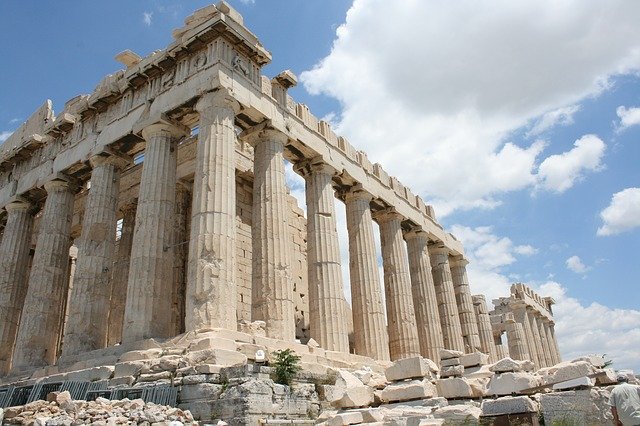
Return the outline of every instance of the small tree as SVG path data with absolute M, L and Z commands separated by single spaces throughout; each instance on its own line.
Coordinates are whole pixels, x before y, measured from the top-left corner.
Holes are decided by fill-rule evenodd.
M 274 369 L 273 373 L 275 382 L 284 385 L 289 385 L 292 379 L 301 368 L 299 362 L 301 357 L 295 354 L 295 352 L 290 349 L 286 349 L 274 352 L 274 360 L 271 364 Z

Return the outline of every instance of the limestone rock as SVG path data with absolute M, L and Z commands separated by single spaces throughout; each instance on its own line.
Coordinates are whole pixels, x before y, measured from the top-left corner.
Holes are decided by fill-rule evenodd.
M 592 389 L 564 391 L 542 394 L 540 397 L 540 405 L 546 425 L 556 424 L 570 424 L 594 426 L 607 425 L 613 425 L 612 414 L 608 403 L 610 391 L 604 388 L 590 388 Z
M 595 369 L 591 363 L 586 361 L 576 361 L 578 362 L 562 363 L 553 368 L 557 368 L 554 374 L 549 377 L 550 382 L 554 383 L 566 381 L 590 375 L 594 373 Z
M 582 356 L 572 360 L 571 362 L 574 363 L 578 362 L 583 361 L 590 363 L 593 367 L 599 368 L 603 368 L 605 365 L 605 361 L 604 356 L 596 355 L 585 355 L 587 356 Z
M 437 393 L 440 396 L 449 399 L 471 398 L 473 395 L 473 391 L 470 384 L 465 378 L 452 377 L 448 378 L 440 379 L 436 381 Z
M 607 385 L 616 384 L 617 382 L 617 377 L 616 373 L 613 369 L 607 368 L 601 371 L 599 376 L 596 377 L 596 384 L 599 385 Z
M 336 415 L 327 422 L 327 425 L 332 426 L 342 426 L 347 425 L 358 424 L 363 422 L 363 417 L 361 413 L 357 411 L 352 412 L 342 413 Z
M 394 362 L 392 366 L 386 369 L 385 374 L 388 381 L 395 381 L 413 378 L 427 377 L 432 378 L 434 374 L 438 372 L 438 367 L 434 362 L 426 358 L 420 357 L 412 357 L 398 360 Z
M 449 405 L 449 406 L 438 408 L 432 412 L 434 417 L 441 419 L 445 419 L 445 424 L 453 424 L 476 425 L 478 424 L 481 413 L 482 415 L 482 410 L 477 407 L 469 405 Z
M 541 380 L 539 377 L 529 373 L 523 372 L 507 372 L 505 373 L 497 374 L 490 379 L 487 391 L 487 395 L 510 395 L 514 393 L 518 393 L 523 390 L 541 385 Z
M 441 360 L 444 360 L 452 358 L 457 358 L 461 357 L 464 353 L 463 352 L 449 349 L 441 349 L 440 352 L 440 356 Z
M 442 368 L 440 375 L 441 378 L 454 377 L 460 377 L 463 375 L 464 371 L 464 366 L 462 365 L 456 365 L 454 366 L 450 366 Z
M 405 401 L 419 399 L 430 398 L 436 395 L 436 388 L 431 382 L 426 379 L 421 380 L 415 380 L 393 383 L 384 388 L 379 396 L 383 402 Z
M 508 414 L 513 414 L 533 412 L 539 411 L 539 405 L 537 402 L 526 396 L 518 396 L 514 397 L 510 396 L 506 396 L 491 400 L 484 400 L 481 407 L 483 416 L 494 416 Z
M 526 360 L 522 361 L 516 360 L 509 358 L 504 358 L 489 367 L 490 371 L 498 373 L 507 372 L 511 372 L 530 371 L 533 369 L 533 365 L 530 361 Z
M 460 362 L 465 368 L 488 364 L 489 355 L 479 352 L 475 352 L 470 354 L 466 354 L 460 357 Z
M 583 387 L 591 387 L 595 385 L 595 379 L 586 377 L 581 377 L 579 378 L 573 379 L 566 381 L 554 384 L 553 386 L 553 390 L 560 390 L 576 388 Z
M 366 386 L 353 374 L 344 370 L 338 370 L 337 375 L 336 384 L 324 386 L 325 399 L 334 406 L 340 408 L 353 408 L 367 406 L 374 402 L 374 397 L 373 388 Z

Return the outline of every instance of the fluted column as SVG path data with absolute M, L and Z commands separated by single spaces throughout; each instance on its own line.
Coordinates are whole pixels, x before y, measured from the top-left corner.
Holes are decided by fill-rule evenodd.
M 452 277 L 449 264 L 449 255 L 447 247 L 440 247 L 432 245 L 428 248 L 430 256 L 438 306 L 445 348 L 464 352 L 465 348 L 457 305 Z
M 68 284 L 70 235 L 72 220 L 74 197 L 74 189 L 69 182 L 56 179 L 45 184 L 47 196 L 41 218 L 31 272 L 24 305 L 28 308 L 23 310 L 17 336 L 13 360 L 13 368 L 45 366 L 54 363 L 57 353 L 57 345 L 60 332 L 60 319 L 63 314 L 65 288 Z
M 522 324 L 524 334 L 525 338 L 525 342 L 530 359 L 536 366 L 540 367 L 541 365 L 537 357 L 536 345 L 539 340 L 539 335 L 537 341 L 531 329 L 526 310 L 526 305 L 523 304 L 511 305 L 513 315 L 516 322 Z
M 536 325 L 534 314 L 531 308 L 522 307 L 521 309 L 525 309 L 523 313 L 520 313 L 524 325 L 525 323 L 525 333 L 529 332 L 531 335 L 531 340 L 528 341 L 529 353 L 532 358 L 532 360 L 536 365 L 539 368 L 545 367 L 544 363 L 544 359 L 541 352 L 542 348 L 541 343 L 541 338 L 538 327 Z
M 131 255 L 122 337 L 123 342 L 130 342 L 153 337 L 169 337 L 171 333 L 171 287 L 173 283 L 173 259 L 174 253 L 173 230 L 175 218 L 176 163 L 177 139 L 188 135 L 188 129 L 178 125 L 165 122 L 159 122 L 145 127 L 142 131 L 142 135 L 146 142 L 145 156 L 142 171 Z
M 306 178 L 307 227 L 307 256 L 310 314 L 310 335 L 325 349 L 349 353 L 347 320 L 344 305 L 344 298 L 334 200 L 334 191 L 332 185 L 332 178 L 335 170 L 318 158 L 296 164 L 295 170 Z
M 551 353 L 551 349 L 549 345 L 549 342 L 546 338 L 546 334 L 544 329 L 543 320 L 542 316 L 536 314 L 535 318 L 540 338 L 539 342 L 541 343 L 541 347 L 542 349 L 541 353 L 544 357 L 544 366 L 550 366 L 554 364 Z
M 556 335 L 555 337 L 554 323 L 547 321 L 545 324 L 545 330 L 547 333 L 549 344 L 552 349 L 552 358 L 554 366 L 562 361 L 559 349 L 557 342 Z
M 382 289 L 379 276 L 370 203 L 372 196 L 359 186 L 355 186 L 345 193 L 346 212 L 349 241 L 349 263 L 355 346 L 356 354 L 367 356 L 379 360 L 390 360 L 389 341 L 386 331 L 386 325 L 384 309 L 382 298 Z
M 466 269 L 468 261 L 460 257 L 455 257 L 450 261 L 450 265 L 455 295 L 465 348 L 465 352 L 472 353 L 480 348 L 480 342 L 478 332 L 477 321 L 474 310 Z
M 109 307 L 108 346 L 112 346 L 122 341 L 122 334 L 125 308 L 126 302 L 131 251 L 132 247 L 137 204 L 137 200 L 135 202 L 125 205 L 122 209 L 123 216 L 120 240 L 119 241 L 110 284 L 111 292 Z
M 27 280 L 30 248 L 33 225 L 33 207 L 26 199 L 18 198 L 11 202 L 5 207 L 7 211 L 7 219 L 0 247 L 0 376 L 6 375 L 9 371 L 11 364 L 11 359 L 19 323 L 27 290 Z
M 120 177 L 120 170 L 129 163 L 119 158 L 97 155 L 90 158 L 92 167 L 91 184 L 86 201 L 73 286 L 71 293 L 62 351 L 64 355 L 73 355 L 107 347 L 109 306 L 111 293 L 110 280 L 115 251 L 115 235 Z
M 411 282 L 406 245 L 403 240 L 401 225 L 402 216 L 390 208 L 375 213 L 374 217 L 379 224 L 380 228 L 385 288 L 390 351 L 391 361 L 420 355 L 420 348 L 411 286 Z
M 517 360 L 529 360 L 530 358 L 527 349 L 526 338 L 522 324 L 514 321 L 510 322 L 507 322 L 505 326 L 507 334 L 509 353 L 511 358 Z
M 421 355 L 436 362 L 440 363 L 440 350 L 444 348 L 444 344 L 434 283 L 428 249 L 428 238 L 427 233 L 420 229 L 413 229 L 405 234 L 407 245 L 413 303 L 415 311 L 417 328 Z
M 472 300 L 477 320 L 478 329 L 480 344 L 480 351 L 489 355 L 490 362 L 495 362 L 498 360 L 496 347 L 494 342 L 492 328 L 486 305 L 486 300 L 484 295 L 473 295 Z
M 254 148 L 254 170 L 252 220 L 252 319 L 265 321 L 267 337 L 290 341 L 295 340 L 295 309 L 293 299 L 293 285 L 291 265 L 291 242 L 288 221 L 287 187 L 285 182 L 284 147 L 287 141 L 287 135 L 263 125 L 260 130 L 250 133 L 246 139 Z
M 234 124 L 235 114 L 240 105 L 223 89 L 202 96 L 196 106 L 200 116 L 200 128 L 198 139 L 191 220 L 191 229 L 186 296 L 186 308 L 185 329 L 189 331 L 209 327 L 216 327 L 237 330 L 237 299 L 235 275 L 236 271 L 236 199 L 235 158 L 236 136 Z
M 179 182 L 176 187 L 175 221 L 174 232 L 174 253 L 172 297 L 171 328 L 173 336 L 185 332 L 185 298 L 188 254 L 189 240 L 188 223 L 190 218 L 189 211 L 192 197 L 189 186 L 183 182 Z

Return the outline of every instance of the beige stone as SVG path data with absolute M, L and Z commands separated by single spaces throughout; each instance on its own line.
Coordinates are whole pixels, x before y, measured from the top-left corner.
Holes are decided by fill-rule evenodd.
M 467 379 L 458 377 L 452 377 L 448 378 L 440 379 L 436 381 L 437 395 L 448 399 L 471 398 L 473 394 L 472 389 Z
M 479 352 L 474 352 L 476 353 L 466 354 L 460 357 L 460 363 L 465 367 L 471 367 L 480 365 L 484 365 L 488 364 L 489 359 L 489 355 Z
M 529 373 L 523 372 L 507 372 L 505 373 L 497 374 L 490 379 L 487 390 L 487 395 L 509 395 L 520 392 L 523 390 L 535 387 L 541 385 L 542 381 L 539 377 Z
M 436 364 L 432 361 L 426 358 L 418 357 L 413 357 L 395 361 L 392 366 L 388 367 L 385 371 L 385 376 L 388 381 L 396 381 L 413 378 L 432 378 L 439 370 Z
M 452 377 L 460 377 L 463 375 L 464 371 L 464 366 L 462 365 L 453 365 L 455 366 L 451 366 L 443 367 L 440 372 L 440 376 L 441 378 Z
M 539 409 L 539 404 L 532 399 L 526 396 L 518 396 L 516 397 L 506 396 L 491 400 L 490 399 L 484 400 L 481 407 L 483 416 L 495 416 L 508 414 L 531 413 L 529 412 L 536 413 Z
M 436 395 L 436 388 L 427 378 L 422 380 L 415 380 L 392 383 L 384 388 L 380 396 L 383 402 L 405 401 L 417 399 L 429 398 Z

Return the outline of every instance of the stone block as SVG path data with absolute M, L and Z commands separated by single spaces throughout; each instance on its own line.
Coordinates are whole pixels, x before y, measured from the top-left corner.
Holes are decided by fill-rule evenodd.
M 444 367 L 460 365 L 460 358 L 456 357 L 457 358 L 452 358 L 444 360 L 440 362 L 440 366 L 443 368 Z
M 471 367 L 488 364 L 489 356 L 486 354 L 479 352 L 474 352 L 476 353 L 466 354 L 460 357 L 460 363 L 465 367 Z
M 115 364 L 115 367 L 113 375 L 114 378 L 130 376 L 136 376 L 140 374 L 143 368 L 147 367 L 148 363 L 143 361 L 129 361 L 127 362 L 122 362 Z
M 123 353 L 118 360 L 121 362 L 131 361 L 146 360 L 157 358 L 162 355 L 162 349 L 155 348 L 155 349 L 140 350 L 136 350 Z
M 518 360 L 514 360 L 510 358 L 503 358 L 489 367 L 490 371 L 498 373 L 507 372 L 511 372 L 530 371 L 533 369 L 533 365 L 529 360 L 522 361 Z
M 219 365 L 209 364 L 201 364 L 196 366 L 195 365 L 195 369 L 198 374 L 220 374 L 221 372 L 223 367 Z
M 343 426 L 362 423 L 363 421 L 363 417 L 361 413 L 356 411 L 351 412 L 340 413 L 335 416 L 327 421 L 327 425 L 332 426 Z
M 114 371 L 114 366 L 103 366 L 101 367 L 96 367 L 83 370 L 76 371 L 68 373 L 67 379 L 71 381 L 96 381 L 110 379 Z
M 278 350 L 282 350 L 289 349 L 293 351 L 298 355 L 305 354 L 309 354 L 309 347 L 298 343 L 285 341 L 264 337 L 254 336 L 252 342 L 247 342 L 266 347 L 270 352 Z
M 457 358 L 461 357 L 464 353 L 463 352 L 449 349 L 441 349 L 440 352 L 440 356 L 441 360 L 444 360 L 453 358 Z
M 236 343 L 237 347 L 237 352 L 244 354 L 248 360 L 255 361 L 256 359 L 256 352 L 262 351 L 266 354 L 269 354 L 266 347 L 250 343 Z
M 566 363 L 559 364 L 558 367 L 553 375 L 549 376 L 549 380 L 553 383 L 561 382 L 582 377 L 587 376 L 595 372 L 595 368 L 589 362 L 585 361 L 578 361 L 564 364 Z
M 493 416 L 509 414 L 515 414 L 533 412 L 539 412 L 539 405 L 537 402 L 526 396 L 520 396 L 514 397 L 510 396 L 506 396 L 491 400 L 484 400 L 481 407 L 483 416 Z
M 617 384 L 617 374 L 613 369 L 607 368 L 599 372 L 600 373 L 596 378 L 596 384 L 601 386 L 606 385 Z
M 167 371 L 171 371 L 173 372 L 188 365 L 184 358 L 180 355 L 166 355 L 159 358 L 158 362 L 153 364 L 150 370 L 154 372 Z
M 383 402 L 407 401 L 409 400 L 430 398 L 436 395 L 436 388 L 429 380 L 425 379 L 421 380 L 413 380 L 409 381 L 392 383 L 384 388 L 381 393 L 380 396 Z
M 184 356 L 189 365 L 208 364 L 215 364 L 225 366 L 243 365 L 247 363 L 247 358 L 245 355 L 235 351 L 231 351 L 220 349 L 207 349 L 203 350 L 188 353 Z
M 473 395 L 473 391 L 467 380 L 463 378 L 452 377 L 450 378 L 440 379 L 436 381 L 437 395 L 449 399 L 471 398 Z
M 609 404 L 610 391 L 605 388 L 597 388 L 595 387 L 590 389 L 554 392 L 545 394 L 541 394 L 540 399 L 541 410 L 543 413 L 545 424 L 549 425 L 556 424 L 585 425 L 614 425 Z
M 589 355 L 585 356 L 582 356 L 575 359 L 571 361 L 573 363 L 581 361 L 584 361 L 589 363 L 594 367 L 599 368 L 603 368 L 605 365 L 606 360 L 605 362 L 604 356 L 596 355 Z
M 172 376 L 172 373 L 168 371 L 164 371 L 162 372 L 155 373 L 141 374 L 138 378 L 138 382 L 151 382 L 163 380 L 171 380 Z
M 541 385 L 541 380 L 538 376 L 525 372 L 507 372 L 505 373 L 497 374 L 490 379 L 487 391 L 487 395 L 510 395 L 521 392 L 523 390 Z
M 414 357 L 412 358 L 406 358 L 394 362 L 392 366 L 386 369 L 385 374 L 387 380 L 392 382 L 407 379 L 425 377 L 432 378 L 434 374 L 438 372 L 438 367 L 434 362 L 426 358 L 418 357 Z
M 460 377 L 463 375 L 464 371 L 464 366 L 460 365 L 453 365 L 455 366 L 450 366 L 442 368 L 440 372 L 440 376 L 441 378 L 452 377 Z
M 460 424 L 469 425 L 478 424 L 482 411 L 480 408 L 470 405 L 451 405 L 435 409 L 432 414 L 436 419 L 444 419 L 446 424 Z
M 135 377 L 133 376 L 121 376 L 119 377 L 115 377 L 109 380 L 109 387 L 127 386 L 131 386 L 135 381 Z
M 373 388 L 368 386 L 360 385 L 362 386 L 350 387 L 345 390 L 341 399 L 334 405 L 344 409 L 349 408 L 355 408 L 369 406 L 374 402 Z
M 308 373 L 320 375 L 326 375 L 329 368 L 327 366 L 315 363 L 310 363 L 302 362 L 301 361 L 300 366 L 303 372 Z
M 469 367 L 465 367 L 463 376 L 469 378 L 484 378 L 489 379 L 496 374 L 490 370 L 488 365 L 481 365 L 483 366 Z
M 595 385 L 595 379 L 586 377 L 581 377 L 554 384 L 553 386 L 553 390 L 562 390 L 583 387 L 591 387 Z
M 366 408 L 368 409 L 356 410 L 361 413 L 363 418 L 363 423 L 368 423 L 383 422 L 384 418 L 384 411 L 380 408 Z
M 208 383 L 200 383 L 202 384 L 185 385 L 181 386 L 180 391 L 178 396 L 181 403 L 197 400 L 211 400 L 218 399 L 223 389 L 223 385 Z
M 219 337 L 205 337 L 203 338 L 199 338 L 192 340 L 189 346 L 188 351 L 197 351 L 209 349 L 222 349 L 232 351 L 236 351 L 236 341 L 228 339 Z

